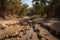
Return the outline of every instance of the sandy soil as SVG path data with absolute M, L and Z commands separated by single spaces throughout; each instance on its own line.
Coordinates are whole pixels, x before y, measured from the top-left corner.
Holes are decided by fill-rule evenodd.
M 39 24 L 33 24 L 31 23 L 31 25 L 26 22 L 27 21 L 15 20 L 0 20 L 0 40 L 58 40 L 58 38 L 52 35 L 48 30 L 44 28 Z M 30 22 L 32 21 L 28 21 Z M 21 22 L 20 23 L 20 21 L 21 21 Z

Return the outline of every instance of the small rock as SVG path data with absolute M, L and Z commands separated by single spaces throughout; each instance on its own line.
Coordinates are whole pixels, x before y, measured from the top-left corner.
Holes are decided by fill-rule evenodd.
M 0 24 L 0 29 L 4 30 L 6 27 Z
M 20 20 L 20 25 L 23 26 L 27 26 L 28 25 L 26 21 L 22 20 L 21 22 Z

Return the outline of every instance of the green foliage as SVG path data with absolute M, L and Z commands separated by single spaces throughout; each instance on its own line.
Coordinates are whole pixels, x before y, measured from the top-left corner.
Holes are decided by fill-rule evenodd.
M 18 13 L 20 12 L 21 8 L 21 2 L 19 1 L 14 0 L 13 2 L 12 0 L 5 3 L 6 4 L 5 7 L 6 9 L 4 10 L 9 11 L 15 13 L 19 14 Z
M 28 14 L 29 10 L 28 9 L 28 5 L 27 4 L 23 4 L 19 15 L 27 16 L 26 15 Z
M 48 17 L 53 17 L 51 16 L 58 15 L 60 14 L 57 12 L 56 14 L 56 11 L 60 11 L 59 10 L 60 8 L 58 8 L 60 5 L 60 0 L 53 0 L 50 6 L 48 7 L 47 7 L 46 11 L 48 14 L 47 18 Z M 55 15 L 53 15 L 53 14 L 54 14 Z
M 56 16 L 56 11 L 58 11 L 60 6 L 60 0 L 49 0 L 51 1 L 43 0 L 34 0 L 32 1 L 33 5 L 33 7 L 32 8 L 28 8 L 28 5 L 27 4 L 23 4 L 22 5 L 21 0 L 0 0 L 0 15 L 4 15 L 3 12 L 8 12 L 9 13 L 10 11 L 10 14 L 14 14 L 15 12 L 15 14 L 20 16 L 21 15 L 25 16 L 30 13 L 31 14 L 35 15 L 36 14 L 43 16 L 42 15 L 44 16 L 45 13 L 47 13 L 48 17 L 52 15 L 54 12 Z M 47 2 L 49 5 L 46 5 Z
M 3 11 L 2 12 L 7 12 L 13 15 L 14 13 L 20 16 L 21 15 L 26 16 L 28 14 L 29 10 L 28 9 L 28 5 L 26 4 L 21 4 L 21 0 L 3 0 L 1 1 L 0 2 L 0 9 L 1 7 Z M 4 13 L 2 13 L 2 14 L 3 14 Z
M 20 13 L 21 7 L 21 0 L 17 1 L 19 0 L 4 0 L 0 2 L 1 6 L 1 7 L 3 11 L 4 12 L 9 11 L 7 12 L 16 13 L 14 14 L 18 13 L 16 14 Z
M 35 14 L 40 14 L 42 16 L 45 10 L 45 5 L 42 2 L 40 2 L 40 0 L 37 1 L 37 0 L 33 0 L 33 2 L 34 4 L 33 4 L 33 7 L 35 10 L 34 11 L 35 11 Z M 35 3 L 34 2 L 35 2 Z

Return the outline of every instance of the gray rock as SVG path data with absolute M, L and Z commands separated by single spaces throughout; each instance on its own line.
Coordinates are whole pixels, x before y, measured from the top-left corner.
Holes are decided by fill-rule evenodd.
M 20 25 L 25 26 L 29 25 L 28 24 L 26 21 L 22 20 L 20 21 Z
M 52 25 L 52 28 L 50 29 L 53 29 L 57 31 L 58 32 L 60 32 L 60 22 L 58 20 L 56 23 L 55 21 Z

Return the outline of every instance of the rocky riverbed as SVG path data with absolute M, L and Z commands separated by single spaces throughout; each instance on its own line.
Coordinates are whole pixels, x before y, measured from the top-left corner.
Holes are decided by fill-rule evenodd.
M 43 18 L 21 18 L 23 19 L 15 20 L 1 20 L 0 23 L 0 40 L 60 40 L 60 22 L 56 20 L 48 19 L 50 20 Z

